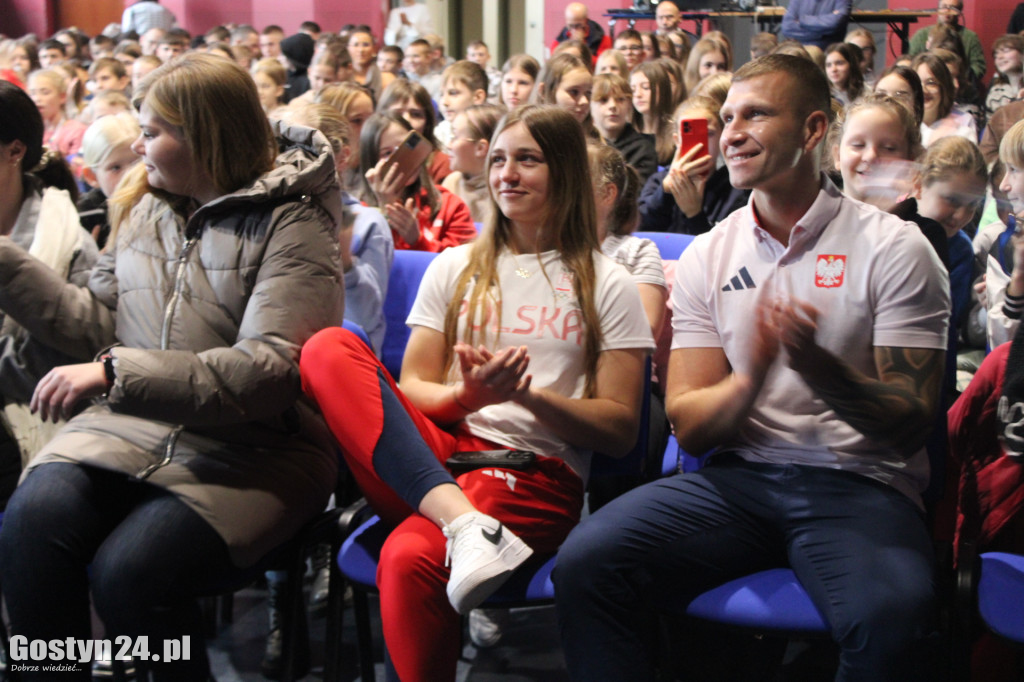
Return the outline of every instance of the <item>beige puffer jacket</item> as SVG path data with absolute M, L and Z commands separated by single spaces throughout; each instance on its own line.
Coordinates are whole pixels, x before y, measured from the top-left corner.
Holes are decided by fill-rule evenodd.
M 114 248 L 101 256 L 85 289 L 64 283 L 6 238 L 0 238 L 0 307 L 41 340 L 87 361 L 113 344 L 117 379 L 108 396 L 72 419 L 30 465 L 67 460 L 128 473 L 175 493 L 208 521 L 225 540 L 237 565 L 248 566 L 286 539 L 324 507 L 335 486 L 338 465 L 330 432 L 301 390 L 298 362 L 301 345 L 319 329 L 341 324 L 344 304 L 337 236 L 341 202 L 330 148 L 322 135 L 304 127 L 278 131 L 292 148 L 279 155 L 277 167 L 250 185 L 201 207 L 187 222 L 156 197 L 148 195 L 134 209 Z

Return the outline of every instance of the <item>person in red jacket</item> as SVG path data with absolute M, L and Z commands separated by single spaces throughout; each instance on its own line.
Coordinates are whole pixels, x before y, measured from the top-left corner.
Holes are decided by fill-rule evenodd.
M 369 118 L 364 125 L 361 135 L 361 167 L 368 168 L 363 197 L 378 206 L 387 219 L 392 231 L 395 248 L 439 252 L 449 247 L 472 241 L 477 236 L 477 232 L 468 208 L 461 198 L 434 184 L 425 165 L 415 174 L 405 177 L 394 166 L 385 173 L 381 171 L 385 162 L 400 145 L 412 127 L 404 118 L 389 113 L 378 113 Z
M 573 2 L 566 6 L 565 13 L 565 26 L 556 37 L 550 46 L 552 54 L 560 43 L 570 39 L 577 39 L 586 43 L 595 60 L 603 51 L 612 47 L 612 41 L 597 22 L 589 19 L 587 7 L 583 3 Z

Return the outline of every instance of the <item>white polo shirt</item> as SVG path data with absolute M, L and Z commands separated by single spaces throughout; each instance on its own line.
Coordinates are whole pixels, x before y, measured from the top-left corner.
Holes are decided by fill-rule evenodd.
M 697 237 L 679 260 L 673 292 L 673 348 L 722 348 L 735 372 L 750 371 L 750 335 L 758 299 L 804 300 L 821 311 L 816 339 L 820 345 L 869 377 L 877 377 L 873 351 L 875 346 L 946 349 L 950 304 L 947 272 L 917 226 L 843 195 L 825 176 L 817 200 L 793 228 L 787 248 L 756 224 L 752 200 L 710 231 Z M 775 362 L 744 426 L 720 449 L 736 452 L 748 460 L 832 467 L 859 473 L 894 486 L 918 502 L 928 479 L 928 462 L 924 449 L 908 457 L 861 434 L 838 417 L 788 365 L 784 352 Z

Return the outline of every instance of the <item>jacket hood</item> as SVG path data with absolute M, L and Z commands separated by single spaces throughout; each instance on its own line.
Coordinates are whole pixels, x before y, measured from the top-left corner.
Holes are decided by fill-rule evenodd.
M 325 136 L 317 130 L 301 126 L 287 124 L 272 119 L 271 124 L 280 151 L 273 169 L 242 189 L 210 203 L 209 207 L 238 200 L 258 202 L 300 198 L 313 203 L 328 214 L 336 230 L 340 227 L 342 218 L 341 203 L 341 189 L 336 172 L 333 152 Z

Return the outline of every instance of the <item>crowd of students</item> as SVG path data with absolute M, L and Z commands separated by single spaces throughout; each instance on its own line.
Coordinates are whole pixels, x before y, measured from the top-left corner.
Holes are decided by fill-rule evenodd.
M 860 28 L 825 49 L 757 34 L 744 61 L 720 31 L 690 43 L 668 1 L 658 4 L 658 31 L 607 34 L 574 2 L 546 61 L 515 54 L 497 69 L 484 42 L 471 42 L 464 60 L 450 59 L 419 3 L 402 0 L 382 38 L 363 25 L 328 33 L 310 21 L 290 36 L 280 27 L 219 26 L 197 36 L 126 11 L 125 24 L 90 39 L 75 29 L 0 40 L 0 369 L 4 406 L 0 439 L 0 566 L 12 633 L 39 639 L 88 638 L 88 591 L 109 634 L 203 640 L 194 596 L 252 578 L 265 555 L 325 506 L 337 476 L 336 445 L 370 505 L 394 528 L 383 548 L 378 576 L 390 671 L 404 680 L 453 678 L 459 651 L 459 614 L 469 614 L 473 643 L 492 647 L 502 635 L 499 614 L 477 608 L 527 557 L 567 548 L 556 569 L 561 629 L 574 678 L 606 679 L 651 665 L 635 632 L 625 633 L 668 568 L 694 572 L 705 554 L 719 579 L 787 556 L 834 627 L 844 679 L 909 679 L 930 635 L 933 594 L 921 588 L 900 601 L 900 618 L 868 598 L 854 614 L 835 607 L 834 597 L 863 585 L 857 566 L 847 581 L 816 580 L 840 560 L 806 557 L 765 520 L 735 532 L 736 557 L 720 541 L 697 542 L 700 524 L 735 511 L 736 499 L 701 486 L 774 489 L 779 466 L 796 466 L 815 513 L 832 509 L 820 491 L 876 500 L 893 518 L 893 535 L 866 541 L 905 544 L 908 555 L 885 569 L 928 583 L 918 512 L 928 464 L 921 448 L 937 408 L 958 415 L 936 534 L 952 534 L 961 472 L 1000 458 L 964 447 L 972 426 L 961 398 L 986 351 L 1016 338 L 1024 302 L 1024 239 L 1014 229 L 1024 210 L 1024 37 L 1008 33 L 991 46 L 997 76 L 984 87 L 953 24 L 933 26 L 922 51 L 874 74 L 874 37 Z M 672 340 L 670 366 L 656 368 L 654 421 L 670 425 L 690 452 L 721 447 L 705 474 L 627 494 L 579 526 L 592 451 L 626 452 L 638 429 L 645 356 Z M 395 250 L 437 252 L 417 295 L 401 377 L 391 377 L 378 359 L 385 332 L 383 307 Z M 490 467 L 453 476 L 444 463 L 454 451 L 522 448 L 538 455 L 532 468 L 513 474 Z M 671 267 L 637 229 L 703 236 Z M 279 573 L 270 572 L 272 627 L 262 672 L 280 677 Z M 787 270 L 818 237 L 834 251 L 805 287 Z M 199 654 L 187 664 L 152 664 L 153 679 L 206 680 L 208 662 Z M 858 288 L 829 305 L 861 307 L 840 325 L 815 296 L 845 280 Z M 960 538 L 1022 552 L 1020 521 L 1011 519 L 996 534 Z M 1017 371 L 1004 348 L 982 371 L 990 385 Z M 323 601 L 328 557 L 320 551 L 313 599 Z M 428 149 L 413 168 L 390 162 L 419 143 Z M 665 522 L 666 509 L 677 503 L 692 516 L 686 523 Z M 343 316 L 366 330 L 370 347 L 339 326 Z M 684 144 L 683 121 L 708 132 L 697 144 Z M 793 509 L 756 510 L 792 521 Z M 826 480 L 834 469 L 859 480 Z M 701 555 L 680 557 L 674 542 Z

